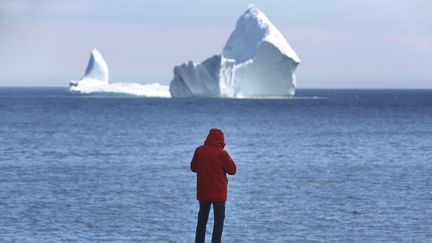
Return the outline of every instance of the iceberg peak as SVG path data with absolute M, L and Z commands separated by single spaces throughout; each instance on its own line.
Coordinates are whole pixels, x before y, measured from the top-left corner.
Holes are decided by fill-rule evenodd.
M 254 56 L 260 44 L 264 41 L 270 42 L 283 53 L 299 64 L 300 60 L 294 51 L 281 33 L 272 23 L 262 11 L 254 5 L 250 5 L 246 11 L 241 15 L 237 21 L 235 29 L 231 34 L 224 47 L 223 52 L 224 57 L 230 59 L 234 59 L 238 64 L 246 61 Z
M 109 78 L 109 74 L 108 67 L 102 55 L 98 50 L 94 48 L 91 52 L 90 54 L 90 58 L 84 75 L 81 79 L 81 80 L 85 79 L 89 79 L 96 80 L 106 83 L 108 83 Z
M 257 14 L 262 11 L 260 9 L 256 7 L 256 5 L 252 3 L 253 4 L 250 4 L 248 5 L 246 11 L 242 14 L 244 15 L 248 13 L 253 14 Z

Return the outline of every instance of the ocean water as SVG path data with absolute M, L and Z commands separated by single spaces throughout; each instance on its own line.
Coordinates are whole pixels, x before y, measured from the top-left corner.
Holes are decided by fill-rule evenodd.
M 432 90 L 299 90 L 296 98 L 271 100 L 199 99 L 167 99 L 68 95 L 64 89 L 32 89 L 0 88 L 0 242 L 56 242 L 60 241 L 99 242 L 193 242 L 194 238 L 198 204 L 195 198 L 195 175 L 188 168 L 195 147 L 202 144 L 210 128 L 219 127 L 225 131 L 227 149 L 237 164 L 238 174 L 229 178 L 229 198 L 227 203 L 223 242 L 432 242 Z M 207 238 L 209 242 L 213 223 L 210 215 Z

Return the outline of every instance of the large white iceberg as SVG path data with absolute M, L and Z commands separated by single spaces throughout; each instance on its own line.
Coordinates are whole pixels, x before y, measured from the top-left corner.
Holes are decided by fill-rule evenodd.
M 105 93 L 124 94 L 149 97 L 170 97 L 169 88 L 167 85 L 163 85 L 156 83 L 150 84 L 128 83 L 109 83 L 109 74 L 108 67 L 100 52 L 93 48 L 84 76 L 77 81 L 73 80 L 69 82 L 69 92 L 80 94 L 92 94 L 96 93 L 101 94 Z
M 189 97 L 193 96 L 206 97 L 221 97 L 244 98 L 267 97 L 289 97 L 295 95 L 296 82 L 295 71 L 300 59 L 280 32 L 270 21 L 261 10 L 254 6 L 250 6 L 238 19 L 235 29 L 231 34 L 221 54 L 209 58 L 198 64 L 192 61 L 174 67 L 174 77 L 170 85 L 169 91 L 173 97 Z

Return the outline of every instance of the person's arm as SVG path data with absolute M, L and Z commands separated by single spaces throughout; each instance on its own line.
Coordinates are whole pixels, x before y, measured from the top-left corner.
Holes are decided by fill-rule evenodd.
M 195 150 L 193 157 L 190 164 L 191 171 L 195 173 L 197 172 L 196 165 L 197 161 L 196 156 L 197 158 L 197 150 Z
M 227 151 L 223 151 L 222 155 L 223 157 L 223 170 L 230 175 L 235 175 L 236 173 L 236 165 L 230 156 Z

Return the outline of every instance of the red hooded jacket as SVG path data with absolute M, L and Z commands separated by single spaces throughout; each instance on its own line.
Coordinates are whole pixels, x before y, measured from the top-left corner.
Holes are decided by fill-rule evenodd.
M 210 131 L 204 144 L 200 146 L 196 149 L 190 166 L 192 171 L 197 173 L 197 199 L 200 201 L 218 201 L 223 202 L 227 200 L 227 184 L 228 182 L 226 174 L 233 175 L 236 173 L 236 165 L 228 153 L 224 149 L 225 144 L 224 141 L 224 133 L 219 129 L 213 127 Z

